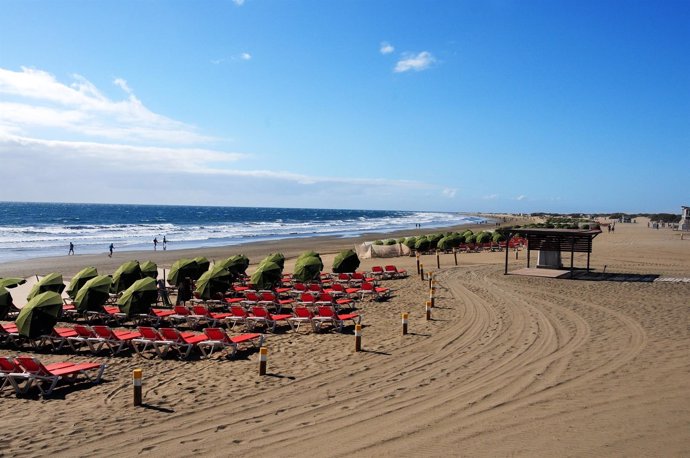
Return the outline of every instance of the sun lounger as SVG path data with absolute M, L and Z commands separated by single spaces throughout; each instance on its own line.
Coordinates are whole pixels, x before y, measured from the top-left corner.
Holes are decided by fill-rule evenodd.
M 264 340 L 263 334 L 253 333 L 243 334 L 231 337 L 221 328 L 205 328 L 204 332 L 206 339 L 196 344 L 202 353 L 203 357 L 209 357 L 218 349 L 225 352 L 228 357 L 233 358 L 238 351 L 240 343 L 248 343 L 255 347 L 262 347 Z
M 308 323 L 313 331 L 317 331 L 317 324 L 314 320 L 314 313 L 305 306 L 298 305 L 294 307 L 293 312 L 293 316 L 287 319 L 288 323 L 294 331 L 298 332 L 301 325 L 305 323 Z
M 251 327 L 247 320 L 250 315 L 242 306 L 238 305 L 232 305 L 230 308 L 231 315 L 225 318 L 226 323 L 230 323 L 230 329 L 234 329 L 235 326 L 240 325 L 245 325 L 249 330 Z
M 201 342 L 207 340 L 207 336 L 204 334 L 198 334 L 182 333 L 174 328 L 161 328 L 160 333 L 164 340 L 172 343 L 171 348 L 175 350 L 182 359 L 187 359 L 190 355 L 194 347 Z
M 324 324 L 331 324 L 338 332 L 342 332 L 346 321 L 352 321 L 353 324 L 359 324 L 361 321 L 361 317 L 358 313 L 338 314 L 333 306 L 319 306 L 317 309 L 317 313 L 314 318 L 314 321 L 318 323 L 318 329 L 322 328 Z
M 403 269 L 399 270 L 395 265 L 385 265 L 384 268 L 385 275 L 389 278 L 395 279 L 404 278 L 408 276 L 407 271 Z
M 9 345 L 13 345 L 19 342 L 22 338 L 18 331 L 16 324 L 12 323 L 0 323 L 0 343 Z
M 0 383 L 0 394 L 6 387 L 11 387 L 17 396 L 25 393 L 31 388 L 31 376 L 12 358 L 2 356 L 4 357 L 0 357 Z
M 252 323 L 252 329 L 257 325 L 264 326 L 268 332 L 274 332 L 279 322 L 282 321 L 289 325 L 288 319 L 293 316 L 290 314 L 271 314 L 265 306 L 252 306 L 252 311 L 251 316 L 247 317 L 247 321 Z
M 227 318 L 232 317 L 234 314 L 227 312 L 213 312 L 209 311 L 209 309 L 202 305 L 194 306 L 193 307 L 194 316 L 199 317 L 199 321 L 204 321 L 212 327 L 217 327 L 218 322 L 223 321 Z
M 77 337 L 78 335 L 76 331 L 72 328 L 60 327 L 56 327 L 52 329 L 51 333 L 40 337 L 39 344 L 40 348 L 49 343 L 53 351 L 60 351 L 65 345 L 69 345 L 70 343 L 68 339 L 71 337 Z
M 131 339 L 131 344 L 137 354 L 144 356 L 147 351 L 152 351 L 156 356 L 165 357 L 172 347 L 172 342 L 166 341 L 156 328 L 144 326 L 139 326 L 138 330 L 141 336 L 136 338 Z
M 129 348 L 133 340 L 142 337 L 140 332 L 125 330 L 114 330 L 107 326 L 101 326 L 97 325 L 93 326 L 93 330 L 97 337 L 91 340 L 101 343 L 97 349 L 98 351 L 105 346 L 113 356 Z
M 374 300 L 383 300 L 387 299 L 390 295 L 390 289 L 385 287 L 380 287 L 376 286 L 371 283 L 367 282 L 363 282 L 359 293 L 362 299 L 366 297 L 370 298 Z
M 17 363 L 30 375 L 32 383 L 40 389 L 42 396 L 49 396 L 60 381 L 71 383 L 79 381 L 81 376 L 94 383 L 99 383 L 106 368 L 106 364 L 96 363 L 69 363 L 69 362 L 44 365 L 36 358 L 20 356 L 16 358 Z M 96 376 L 92 377 L 88 371 L 96 371 Z

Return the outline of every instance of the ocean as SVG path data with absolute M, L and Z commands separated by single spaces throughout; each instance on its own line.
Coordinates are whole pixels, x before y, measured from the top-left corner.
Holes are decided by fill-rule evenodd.
M 167 250 L 202 247 L 236 245 L 249 242 L 325 235 L 351 237 L 370 232 L 386 232 L 396 230 L 414 229 L 416 224 L 429 229 L 482 221 L 482 219 L 457 213 L 400 211 L 230 207 L 133 205 L 113 204 L 35 203 L 0 202 L 0 262 L 67 254 L 70 241 L 74 244 L 76 254 L 106 253 L 111 242 L 120 251 L 151 249 L 155 237 L 161 244 L 164 236 L 167 240 Z

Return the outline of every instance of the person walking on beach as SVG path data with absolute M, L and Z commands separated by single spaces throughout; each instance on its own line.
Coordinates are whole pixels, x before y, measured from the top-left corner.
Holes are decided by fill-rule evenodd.
M 74 245 L 71 241 L 69 244 L 69 248 L 68 255 L 74 255 Z
M 154 251 L 156 251 L 158 243 L 158 242 L 157 238 L 154 238 L 153 241 L 154 247 Z
M 163 250 L 166 250 L 167 242 L 166 236 L 164 234 L 163 241 Z
M 109 246 L 109 255 L 107 256 L 112 257 L 114 248 L 114 244 L 112 242 Z

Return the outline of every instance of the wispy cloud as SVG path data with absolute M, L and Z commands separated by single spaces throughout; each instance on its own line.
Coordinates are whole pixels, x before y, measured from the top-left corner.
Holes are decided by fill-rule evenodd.
M 217 59 L 213 59 L 209 62 L 212 63 L 214 65 L 218 65 L 226 61 L 225 60 L 224 58 L 219 58 Z
M 404 53 L 401 58 L 396 64 L 393 72 L 399 73 L 411 71 L 422 71 L 428 69 L 436 60 L 430 52 L 426 51 L 423 51 L 417 54 L 411 53 Z
M 243 60 L 247 61 L 252 59 L 252 55 L 251 54 L 247 52 L 244 52 L 240 54 L 240 59 Z
M 498 198 L 498 194 L 489 194 L 491 195 L 486 195 L 482 197 L 485 200 L 496 200 Z
M 60 83 L 53 75 L 43 71 L 23 67 L 17 72 L 0 68 L 0 95 L 12 96 L 13 102 L 0 100 L 0 131 L 32 136 L 38 135 L 37 131 L 47 128 L 60 128 L 85 137 L 115 139 L 121 142 L 161 141 L 188 144 L 206 142 L 214 139 L 198 133 L 194 127 L 152 112 L 138 99 L 124 79 L 116 78 L 112 83 L 124 91 L 127 97 L 123 100 L 110 100 L 89 81 L 80 75 L 73 75 L 71 84 Z
M 379 50 L 381 54 L 385 55 L 393 53 L 396 49 L 389 43 L 384 41 L 380 43 L 380 47 Z
M 244 5 L 245 1 L 246 0 L 232 0 L 235 5 L 240 6 Z
M 522 201 L 526 199 L 528 197 L 524 195 L 520 195 L 516 197 L 515 196 L 515 200 L 520 201 Z
M 448 198 L 453 198 L 456 196 L 457 190 L 458 189 L 450 188 L 446 188 L 441 191 L 442 195 Z

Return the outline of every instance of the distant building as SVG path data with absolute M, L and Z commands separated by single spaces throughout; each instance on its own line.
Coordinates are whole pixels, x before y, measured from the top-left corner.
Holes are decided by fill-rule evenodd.
M 631 217 L 627 215 L 623 215 L 619 218 L 619 222 L 622 223 L 631 223 Z
M 681 209 L 681 219 L 678 225 L 678 229 L 682 231 L 690 231 L 690 207 L 686 206 L 682 206 Z

